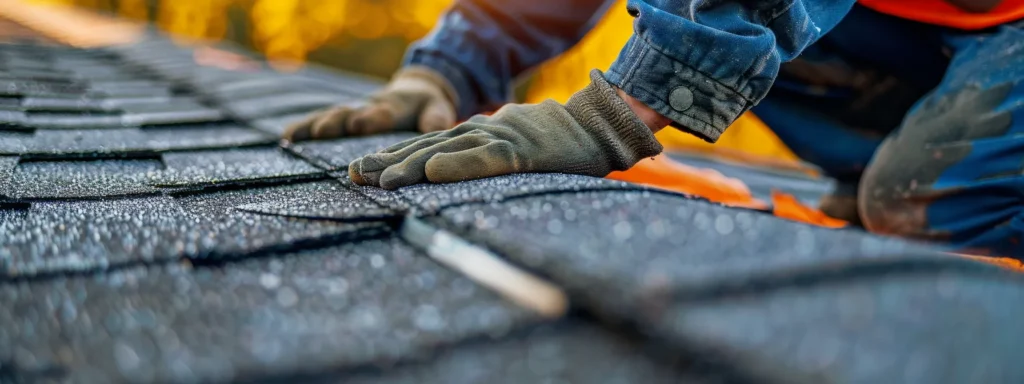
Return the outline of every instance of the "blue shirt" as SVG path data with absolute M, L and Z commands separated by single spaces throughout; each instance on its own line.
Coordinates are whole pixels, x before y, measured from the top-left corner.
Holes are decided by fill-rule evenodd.
M 738 116 L 758 103 L 773 84 L 782 63 L 792 59 L 836 25 L 852 7 L 856 0 L 629 0 L 625 10 L 635 18 L 633 35 L 605 75 L 611 83 L 673 121 L 673 125 L 713 142 Z M 563 52 L 578 42 L 614 2 L 607 0 L 456 0 L 431 33 L 414 44 L 406 54 L 405 65 L 423 65 L 439 71 L 450 80 L 458 93 L 460 118 L 496 108 L 510 100 L 512 80 L 527 70 Z

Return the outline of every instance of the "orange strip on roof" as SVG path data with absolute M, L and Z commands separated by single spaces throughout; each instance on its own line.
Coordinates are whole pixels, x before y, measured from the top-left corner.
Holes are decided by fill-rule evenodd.
M 0 17 L 6 18 L 38 32 L 54 40 L 74 47 L 87 48 L 126 44 L 136 41 L 140 38 L 144 30 L 141 25 L 105 16 L 86 10 L 67 6 L 31 4 L 21 0 L 0 0 Z

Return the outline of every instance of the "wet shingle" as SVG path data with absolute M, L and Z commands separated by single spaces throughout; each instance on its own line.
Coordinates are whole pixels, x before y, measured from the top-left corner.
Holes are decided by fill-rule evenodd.
M 1013 356 L 997 338 L 1019 339 L 1013 330 L 998 336 L 990 330 L 1012 328 L 1021 311 L 998 309 L 1006 303 L 1019 301 L 1024 295 L 1024 283 L 1017 274 L 1011 277 L 992 267 L 937 253 L 927 247 L 848 230 L 831 230 L 784 221 L 769 215 L 723 207 L 663 194 L 639 192 L 593 192 L 520 198 L 496 204 L 465 205 L 441 211 L 443 219 L 434 221 L 485 245 L 513 261 L 533 268 L 569 290 L 576 303 L 610 318 L 635 324 L 652 338 L 709 352 L 773 382 L 905 382 L 906 366 L 915 366 L 911 382 L 1016 381 L 1024 372 L 1005 360 Z M 987 344 L 993 346 L 993 355 L 982 352 Z
M 311 92 L 322 93 L 333 88 L 327 84 L 314 82 L 309 80 L 302 81 L 293 76 L 284 77 L 280 76 L 262 76 L 245 80 L 221 84 L 214 87 L 209 87 L 208 91 L 217 98 L 223 100 L 239 100 L 271 97 L 269 96 L 293 93 L 307 93 Z
M 328 74 L 307 70 L 293 74 L 267 73 L 240 81 L 222 83 L 205 89 L 215 97 L 222 100 L 229 100 L 253 98 L 261 97 L 284 93 L 341 93 L 358 97 L 367 96 L 384 85 L 379 82 L 368 80 L 364 77 L 332 72 Z
M 727 352 L 720 357 L 735 361 L 751 361 L 746 368 L 768 381 L 793 382 L 796 377 L 818 378 L 814 382 L 988 383 L 1024 381 L 1024 367 L 1017 363 L 1020 340 L 1024 340 L 1024 333 L 1016 326 L 1024 311 L 1017 303 L 1024 299 L 1024 282 L 1019 275 L 1012 275 L 989 266 L 983 271 L 949 265 L 918 270 L 892 270 L 888 272 L 828 278 L 828 270 L 809 271 L 805 274 L 808 284 L 792 284 L 684 303 L 667 308 L 655 317 L 659 326 L 649 331 L 700 348 Z
M 144 83 L 140 82 L 127 83 L 119 82 L 88 83 L 82 82 L 58 82 L 15 80 L 0 81 L 0 95 L 11 96 L 34 97 L 141 97 L 168 96 L 173 93 L 167 84 L 161 84 L 153 82 Z
M 300 113 L 288 114 L 281 116 L 269 117 L 261 119 L 250 121 L 251 126 L 278 137 L 284 134 L 284 133 L 290 124 L 298 122 L 307 117 L 311 113 L 301 112 Z
M 322 219 L 348 221 L 380 220 L 393 218 L 401 214 L 401 211 L 382 206 L 373 200 L 356 191 L 346 188 L 339 183 L 328 188 L 317 189 L 300 198 L 293 199 L 277 200 L 238 206 L 236 209 L 254 213 L 313 219 Z
M 531 195 L 554 194 L 572 192 L 605 190 L 634 191 L 646 189 L 640 185 L 606 179 L 577 175 L 548 173 L 550 174 L 515 174 L 455 183 L 435 184 L 420 184 L 399 189 L 400 194 L 424 213 L 434 213 L 441 208 L 471 203 L 498 202 L 508 199 Z
M 375 153 L 401 141 L 418 136 L 412 132 L 401 132 L 399 133 L 390 133 L 372 136 L 350 137 L 327 140 L 301 141 L 290 144 L 289 150 L 301 157 L 326 168 L 342 169 L 348 167 L 348 163 L 363 156 Z
M 104 130 L 41 130 L 30 133 L 0 131 L 0 155 L 86 156 L 121 154 L 148 154 L 173 150 L 182 150 L 216 148 L 224 148 L 276 143 L 278 139 L 257 130 L 231 124 L 215 124 L 213 125 L 193 125 L 159 128 Z
M 22 95 L 43 93 L 48 94 L 80 94 L 89 92 L 89 87 L 86 83 L 76 82 L 44 81 L 30 80 L 22 80 L 0 80 L 0 94 L 7 95 Z
M 255 214 L 235 210 L 234 206 L 286 199 L 298 199 L 320 189 L 331 188 L 334 182 L 326 181 L 275 187 L 257 188 L 176 197 L 158 196 L 135 198 L 77 201 L 34 202 L 28 209 L 0 209 L 0 248 L 0 270 L 8 277 L 22 277 L 48 273 L 99 269 L 115 265 L 182 258 L 236 257 L 255 252 L 274 250 L 282 251 L 290 249 L 300 243 L 309 245 L 324 242 L 342 242 L 353 238 L 375 235 L 386 229 L 381 225 L 373 223 L 347 223 L 299 219 Z
M 277 148 L 254 148 L 191 152 L 170 152 L 162 155 L 166 169 L 154 174 L 150 181 L 153 185 L 161 187 L 180 187 L 229 184 L 266 179 L 282 179 L 323 174 L 323 171 Z
M 270 95 L 266 97 L 224 102 L 223 107 L 235 116 L 242 119 L 254 119 L 274 116 L 291 113 L 312 111 L 350 100 L 351 96 L 340 94 L 322 93 L 302 93 Z
M 177 201 L 188 212 L 196 217 L 195 232 L 203 234 L 202 244 L 214 254 L 243 254 L 266 248 L 275 249 L 287 249 L 292 244 L 301 242 L 314 244 L 322 242 L 339 243 L 353 237 L 376 234 L 386 229 L 384 225 L 372 222 L 360 223 L 348 223 L 320 220 L 307 220 L 287 217 L 256 214 L 235 209 L 239 206 L 286 200 L 312 200 L 311 196 L 336 188 L 337 182 L 327 180 L 321 181 L 288 184 L 279 186 L 185 195 L 177 197 Z
M 219 110 L 197 106 L 193 107 L 181 106 L 161 106 L 155 107 L 139 105 L 135 105 L 130 108 L 119 111 L 91 111 L 82 113 L 72 112 L 27 112 L 19 124 L 24 127 L 34 129 L 115 129 L 119 128 L 162 125 L 205 123 L 222 121 L 226 117 Z
M 809 266 L 820 262 L 859 259 L 870 259 L 925 248 L 905 241 L 866 234 L 860 231 L 827 229 L 784 220 L 765 213 L 724 207 L 703 201 L 652 191 L 602 191 L 525 197 L 494 204 L 469 204 L 443 210 L 440 223 L 481 241 L 514 260 L 562 277 L 564 284 L 615 287 L 628 296 L 641 292 L 646 284 L 652 284 L 664 279 L 676 287 L 693 287 L 746 278 L 753 275 Z
M 14 171 L 18 164 L 19 158 L 16 156 L 0 156 L 0 201 L 8 194 L 9 183 Z
M 24 161 L 19 164 L 9 182 L 6 194 L 10 197 L 22 199 L 54 199 L 111 197 L 152 193 L 157 191 L 146 183 L 151 175 L 161 170 L 163 166 L 159 160 L 149 159 L 127 160 L 46 161 Z
M 311 381 L 317 383 L 385 384 L 400 383 L 602 383 L 680 383 L 695 384 L 728 382 L 714 373 L 689 371 L 682 367 L 673 367 L 661 361 L 655 361 L 642 345 L 594 325 L 577 321 L 567 321 L 554 324 L 541 325 L 511 337 L 483 342 L 472 342 L 442 351 L 426 362 L 394 367 L 386 370 L 349 375 L 339 374 Z M 664 360 L 672 360 L 664 356 L 658 356 Z
M 396 239 L 383 239 L 227 264 L 214 268 L 167 265 L 134 268 L 97 275 L 0 284 L 0 330 L 0 356 L 6 370 L 25 378 L 49 368 L 77 382 L 217 382 L 244 381 L 381 364 L 417 355 L 430 356 L 435 348 L 469 338 L 498 337 L 535 321 L 533 316 L 418 253 Z
M 326 168 L 335 168 L 339 169 L 346 168 L 350 162 L 364 155 L 376 152 L 407 139 L 417 137 L 416 133 L 407 132 L 371 136 L 300 142 L 291 144 L 289 149 L 300 156 Z
M 0 233 L 6 234 L 0 238 L 0 270 L 4 274 L 0 279 L 56 272 L 98 269 L 128 262 L 166 258 L 171 259 L 186 252 L 185 246 L 197 240 L 176 236 L 187 233 L 191 221 L 188 214 L 169 197 L 152 196 L 143 198 L 64 202 L 36 202 L 26 209 L 0 209 Z
M 28 98 L 20 99 L 18 106 L 26 111 L 120 111 L 132 106 L 141 106 L 153 104 L 162 105 L 167 103 L 178 104 L 194 102 L 191 98 L 173 97 L 155 97 L 153 98 Z

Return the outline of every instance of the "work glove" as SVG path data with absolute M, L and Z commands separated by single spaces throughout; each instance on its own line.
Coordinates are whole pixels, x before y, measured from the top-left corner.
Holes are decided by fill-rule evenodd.
M 442 75 L 425 67 L 413 66 L 401 70 L 383 90 L 375 94 L 361 105 L 341 105 L 314 113 L 305 119 L 290 126 L 282 137 L 290 141 L 299 141 L 317 139 L 325 139 L 349 136 L 362 136 L 397 131 L 409 131 L 432 132 L 451 128 L 456 120 L 455 106 L 459 103 L 454 89 Z
M 349 173 L 354 183 L 392 189 L 424 182 L 444 183 L 482 178 L 514 173 L 537 172 L 559 172 L 602 177 L 613 171 L 627 169 L 640 160 L 660 153 L 662 149 L 652 132 L 617 94 L 614 88 L 596 70 L 591 73 L 591 84 L 571 97 L 565 105 L 549 100 L 536 105 L 507 105 L 491 116 L 475 116 L 451 130 L 431 133 L 399 143 L 378 153 L 367 155 L 350 164 Z

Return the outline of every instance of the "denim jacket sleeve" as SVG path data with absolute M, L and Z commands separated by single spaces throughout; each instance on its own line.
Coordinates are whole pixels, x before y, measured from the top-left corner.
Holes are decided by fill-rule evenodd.
M 563 52 L 577 43 L 594 26 L 614 0 L 456 0 L 428 35 L 411 46 L 404 60 L 404 65 L 422 65 L 438 71 L 451 82 L 459 98 L 458 115 L 463 119 L 480 112 L 496 109 L 511 99 L 513 79 L 527 70 Z
M 628 0 L 627 10 L 634 18 L 634 34 L 606 74 L 608 81 L 673 121 L 673 126 L 687 131 L 713 143 L 737 117 L 755 105 L 765 96 L 775 80 L 781 64 L 798 56 L 803 50 L 836 25 L 851 10 L 854 0 Z

